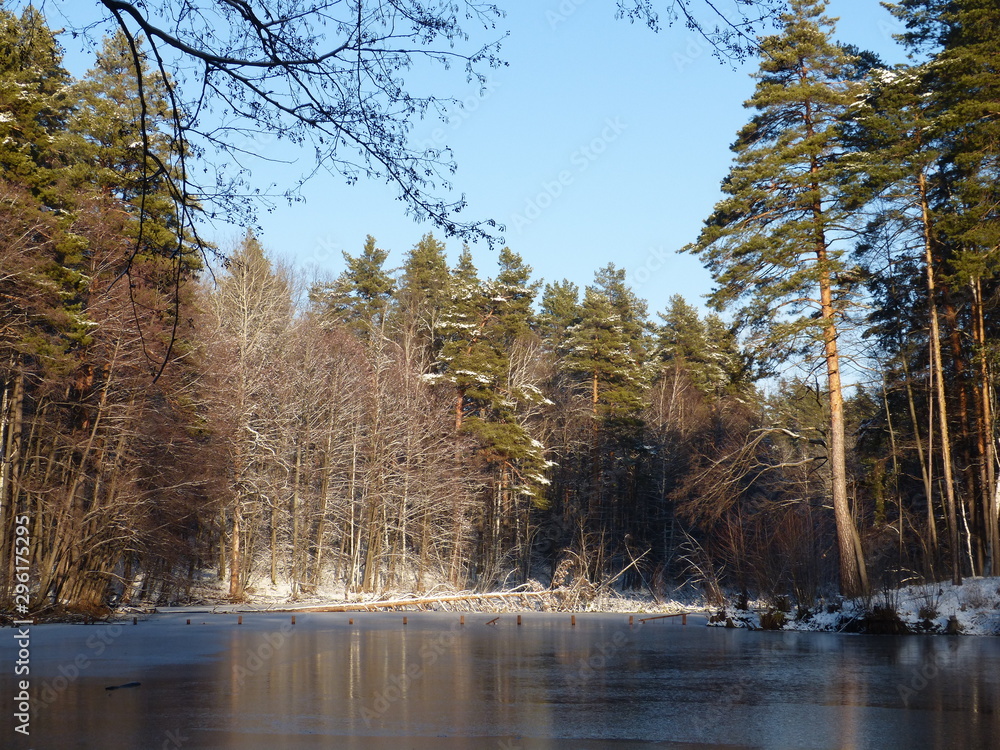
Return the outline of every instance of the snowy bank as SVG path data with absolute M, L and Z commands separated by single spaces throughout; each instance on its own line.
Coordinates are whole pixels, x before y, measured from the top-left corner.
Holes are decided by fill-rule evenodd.
M 1000 578 L 967 578 L 961 586 L 954 586 L 951 582 L 933 583 L 886 590 L 865 598 L 821 602 L 818 606 L 785 612 L 773 607 L 752 607 L 746 610 L 727 608 L 712 615 L 710 625 L 721 627 L 739 627 L 753 629 L 775 629 L 807 631 L 889 634 L 939 634 L 1000 635 Z

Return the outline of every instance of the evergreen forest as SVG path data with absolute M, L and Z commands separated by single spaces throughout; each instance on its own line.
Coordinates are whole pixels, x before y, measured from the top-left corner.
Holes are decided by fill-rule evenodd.
M 349 253 L 337 278 L 310 279 L 275 258 L 249 228 L 234 247 L 214 247 L 197 235 L 202 204 L 175 188 L 202 155 L 178 142 L 170 118 L 171 80 L 122 34 L 109 37 L 83 77 L 67 73 L 56 33 L 34 7 L 16 13 L 0 5 L 0 608 L 8 612 L 27 585 L 35 614 L 98 613 L 119 602 L 183 603 L 212 581 L 238 602 L 271 585 L 304 597 L 335 587 L 347 595 L 452 588 L 492 591 L 528 583 L 633 590 L 664 600 L 687 586 L 715 605 L 731 592 L 808 604 L 836 592 L 852 597 L 899 583 L 1000 575 L 1000 488 L 997 481 L 996 389 L 1000 333 L 1000 8 L 994 0 L 900 0 L 889 8 L 902 24 L 910 63 L 888 68 L 874 55 L 839 41 L 821 0 L 791 0 L 774 34 L 761 38 L 756 83 L 719 202 L 685 252 L 699 257 L 716 281 L 709 313 L 679 296 L 652 312 L 612 262 L 594 271 L 592 284 L 539 279 L 514 248 L 497 249 L 494 268 L 477 268 L 468 247 L 450 249 L 431 232 L 392 252 L 378 246 L 378 226 Z

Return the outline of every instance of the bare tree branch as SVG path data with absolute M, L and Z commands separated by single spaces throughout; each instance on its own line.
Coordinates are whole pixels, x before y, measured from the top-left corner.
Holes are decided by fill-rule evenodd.
M 450 235 L 468 240 L 503 241 L 493 220 L 459 222 L 455 216 L 466 206 L 464 197 L 448 199 L 455 162 L 441 157 L 447 150 L 428 150 L 410 143 L 409 134 L 415 120 L 426 115 L 443 116 L 458 100 L 419 93 L 409 80 L 410 73 L 462 64 L 467 81 L 486 82 L 482 69 L 502 65 L 496 54 L 502 35 L 494 29 L 504 13 L 494 4 L 468 1 L 437 6 L 411 0 L 372 3 L 361 0 L 182 0 L 147 3 L 100 0 L 110 17 L 133 42 L 144 36 L 169 86 L 174 153 L 181 170 L 173 188 L 181 209 L 199 201 L 211 216 L 225 215 L 246 221 L 252 213 L 245 189 L 244 174 L 216 174 L 214 185 L 199 185 L 183 166 L 184 154 L 201 154 L 208 148 L 229 156 L 251 152 L 237 137 L 265 133 L 297 145 L 311 143 L 317 167 L 339 174 L 352 183 L 362 176 L 384 180 L 395 187 L 410 216 L 431 221 Z M 477 27 L 494 38 L 478 45 L 465 27 Z M 293 199 L 306 176 L 284 196 Z

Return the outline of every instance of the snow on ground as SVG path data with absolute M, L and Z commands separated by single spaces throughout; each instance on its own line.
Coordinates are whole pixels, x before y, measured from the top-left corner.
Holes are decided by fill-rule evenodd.
M 646 592 L 622 592 L 609 588 L 602 588 L 583 598 L 571 591 L 553 591 L 552 596 L 543 598 L 458 602 L 425 602 L 436 596 L 445 597 L 478 592 L 456 590 L 446 585 L 437 585 L 418 594 L 405 590 L 388 590 L 368 594 L 346 593 L 342 585 L 323 587 L 314 594 L 293 596 L 289 585 L 261 586 L 248 590 L 248 601 L 238 604 L 227 601 L 224 583 L 205 581 L 192 595 L 191 601 L 171 611 L 208 611 L 219 612 L 285 610 L 300 608 L 410 599 L 426 600 L 420 608 L 442 611 L 487 611 L 491 612 L 558 611 L 658 614 L 706 612 L 711 615 L 712 625 L 760 629 L 776 611 L 764 601 L 751 601 L 746 611 L 729 606 L 721 610 L 708 606 L 699 591 L 693 588 L 677 589 L 669 599 L 655 599 Z M 834 632 L 866 632 L 957 633 L 971 635 L 1000 635 L 1000 578 L 967 578 L 960 587 L 947 582 L 916 585 L 880 591 L 862 600 L 822 599 L 813 607 L 778 615 L 783 630 Z M 523 590 L 542 591 L 547 588 L 533 580 Z
M 514 597 L 502 600 L 460 602 L 450 601 L 433 602 L 434 597 L 477 596 L 488 592 L 458 590 L 444 583 L 426 587 L 419 593 L 403 588 L 391 588 L 372 593 L 346 592 L 342 584 L 321 586 L 315 593 L 294 595 L 290 586 L 280 582 L 276 585 L 260 582 L 247 589 L 246 601 L 235 603 L 228 600 L 228 584 L 213 578 L 206 578 L 193 587 L 187 600 L 155 608 L 159 611 L 233 612 L 306 609 L 316 607 L 407 600 L 422 600 L 421 608 L 438 611 L 477 611 L 490 612 L 555 611 L 664 614 L 706 612 L 703 596 L 693 587 L 678 590 L 668 599 L 654 599 L 648 592 L 620 591 L 610 587 L 590 587 L 583 595 L 576 588 L 551 590 L 546 585 L 533 580 L 515 590 L 534 592 L 550 592 L 549 596 L 521 599 Z M 122 608 L 121 612 L 130 616 L 133 609 L 149 611 L 149 607 Z M 496 588 L 495 593 L 514 591 L 514 587 Z
M 902 632 L 980 635 L 1000 635 L 1000 577 L 966 578 L 961 586 L 954 586 L 950 581 L 909 586 L 881 591 L 863 599 L 828 601 L 801 613 L 787 612 L 782 629 L 808 631 L 898 633 Z M 762 605 L 745 610 L 728 608 L 715 616 L 712 625 L 760 629 L 774 609 Z

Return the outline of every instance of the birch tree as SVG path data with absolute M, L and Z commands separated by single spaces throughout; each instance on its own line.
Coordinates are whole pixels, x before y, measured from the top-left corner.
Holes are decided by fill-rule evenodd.
M 280 369 L 283 338 L 291 322 L 292 306 L 289 283 L 286 275 L 273 267 L 253 233 L 249 233 L 233 254 L 228 268 L 210 297 L 216 335 L 210 345 L 216 372 L 216 410 L 219 425 L 228 427 L 223 441 L 228 457 L 228 501 L 224 519 L 228 548 L 229 595 L 234 601 L 242 598 L 249 578 L 266 510 L 279 499 L 274 495 L 273 474 L 284 457 L 280 452 L 281 401 L 275 391 Z

